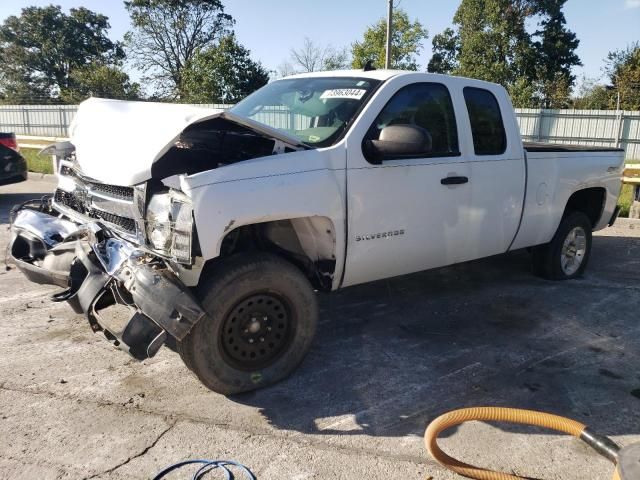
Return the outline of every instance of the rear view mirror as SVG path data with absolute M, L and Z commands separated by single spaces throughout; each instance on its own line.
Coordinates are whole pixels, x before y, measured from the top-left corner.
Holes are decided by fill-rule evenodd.
M 403 158 L 429 154 L 432 150 L 432 141 L 431 136 L 427 130 L 416 125 L 410 125 L 393 125 L 385 127 L 380 132 L 379 139 L 375 140 L 365 140 L 364 145 L 364 152 L 367 159 L 372 163 L 379 163 L 383 160 L 388 159 L 399 159 Z

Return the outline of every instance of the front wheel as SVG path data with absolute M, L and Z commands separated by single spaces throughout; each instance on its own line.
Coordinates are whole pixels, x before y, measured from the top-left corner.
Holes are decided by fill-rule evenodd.
M 184 363 L 193 371 L 203 384 L 212 390 L 226 395 L 248 391 L 270 385 L 288 376 L 300 363 L 308 351 L 315 333 L 318 314 L 317 299 L 310 283 L 299 269 L 277 256 L 266 254 L 249 254 L 225 259 L 218 266 L 214 274 L 199 288 L 201 301 L 206 314 L 177 346 Z
M 581 276 L 586 268 L 591 253 L 592 237 L 592 226 L 588 217 L 583 212 L 573 212 L 563 218 L 552 240 L 549 244 L 533 248 L 533 270 L 538 275 L 551 280 L 563 280 L 575 278 Z

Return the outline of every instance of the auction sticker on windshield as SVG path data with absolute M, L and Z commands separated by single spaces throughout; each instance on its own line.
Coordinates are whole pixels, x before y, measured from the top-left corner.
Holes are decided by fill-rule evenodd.
M 365 94 L 367 90 L 361 89 L 356 89 L 352 88 L 350 89 L 336 89 L 326 90 L 321 94 L 320 99 L 349 99 L 360 100 Z

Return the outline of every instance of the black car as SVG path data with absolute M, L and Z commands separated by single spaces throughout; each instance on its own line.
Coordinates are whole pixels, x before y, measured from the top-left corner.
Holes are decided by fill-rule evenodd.
M 27 180 L 27 166 L 26 161 L 23 156 L 19 153 L 15 133 L 4 133 L 0 132 L 0 184 L 5 184 L 21 182 Z

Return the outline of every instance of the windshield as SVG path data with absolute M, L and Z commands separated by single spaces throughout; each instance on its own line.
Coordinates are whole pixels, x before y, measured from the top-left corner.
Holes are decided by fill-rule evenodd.
M 367 101 L 380 81 L 371 79 L 340 77 L 324 77 L 322 78 L 300 78 L 275 81 L 258 90 L 231 109 L 233 113 L 243 116 L 281 130 L 296 137 L 302 142 L 313 147 L 322 147 L 331 145 L 339 139 L 363 104 Z

